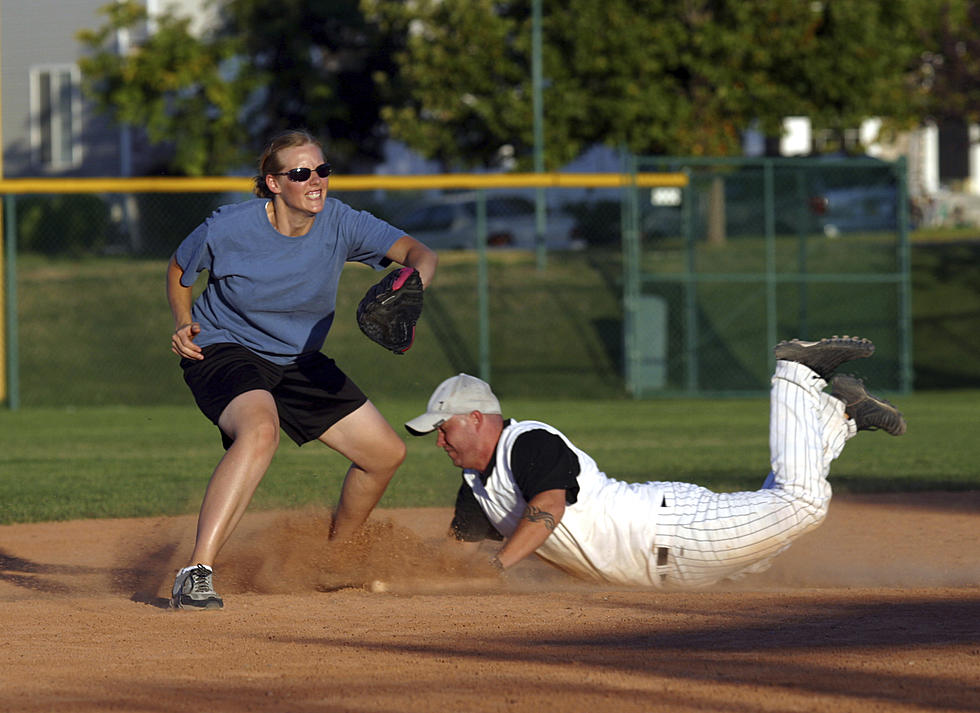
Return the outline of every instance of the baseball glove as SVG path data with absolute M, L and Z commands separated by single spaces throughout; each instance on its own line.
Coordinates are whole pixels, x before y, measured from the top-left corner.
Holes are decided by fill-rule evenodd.
M 357 309 L 356 318 L 361 331 L 372 340 L 396 354 L 402 354 L 410 348 L 413 343 L 416 323 L 422 312 L 423 300 L 423 288 L 419 273 L 411 267 L 391 271 L 376 284 L 369 288 Z

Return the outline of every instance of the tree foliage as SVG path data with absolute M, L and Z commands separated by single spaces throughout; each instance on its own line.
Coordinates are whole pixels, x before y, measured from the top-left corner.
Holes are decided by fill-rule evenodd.
M 168 12 L 154 17 L 155 30 L 122 57 L 116 46 L 117 31 L 126 30 L 137 36 L 148 18 L 144 4 L 130 0 L 106 5 L 101 11 L 107 20 L 101 28 L 77 33 L 91 54 L 80 62 L 86 92 L 101 110 L 120 122 L 143 128 L 152 142 L 170 144 L 174 147 L 173 172 L 196 175 L 242 169 L 274 131 L 303 126 L 326 140 L 332 163 L 348 168 L 355 160 L 379 156 L 385 132 L 379 115 L 381 101 L 372 77 L 376 72 L 395 73 L 390 61 L 397 47 L 363 19 L 356 0 L 279 0 L 274 4 L 255 0 L 226 0 L 218 5 L 218 24 L 199 38 L 190 33 L 190 19 Z
M 189 175 L 203 175 L 225 170 L 240 163 L 242 156 L 242 127 L 240 109 L 248 94 L 249 86 L 225 76 L 228 67 L 240 53 L 239 43 L 233 38 L 202 41 L 192 36 L 189 29 L 190 19 L 167 14 L 156 19 L 157 28 L 141 45 L 123 56 L 116 50 L 118 31 L 137 32 L 147 19 L 145 7 L 131 1 L 106 5 L 101 11 L 107 23 L 97 30 L 83 30 L 78 33 L 79 39 L 92 53 L 80 61 L 84 91 L 95 101 L 98 108 L 121 123 L 143 128 L 152 142 L 170 144 L 174 147 L 173 172 Z
M 138 27 L 146 18 L 142 3 L 128 0 L 105 6 L 106 26 L 79 34 L 92 53 L 81 63 L 88 92 L 103 110 L 123 122 L 144 128 L 152 140 L 173 144 L 175 171 L 192 174 L 239 169 L 274 130 L 303 125 L 327 140 L 331 161 L 350 171 L 380 156 L 383 142 L 389 135 L 450 168 L 502 165 L 502 157 L 516 156 L 520 168 L 530 168 L 534 151 L 531 0 L 217 0 L 218 24 L 204 37 L 191 36 L 188 20 L 166 14 L 156 18 L 156 30 L 126 56 L 119 56 L 114 42 L 117 29 Z M 980 101 L 980 0 L 541 0 L 545 167 L 555 170 L 599 142 L 647 155 L 728 155 L 740 153 L 742 133 L 750 124 L 775 137 L 786 115 L 809 115 L 815 129 L 841 133 L 873 115 L 905 126 L 927 115 L 962 114 L 976 118 Z
M 607 0 L 542 0 L 546 165 L 555 169 L 593 143 L 615 144 L 643 154 L 724 155 L 740 152 L 741 131 L 755 121 L 771 135 L 778 133 L 781 119 L 793 113 L 812 116 L 816 128 L 843 129 L 870 115 L 909 116 L 907 71 L 921 50 L 914 32 L 924 0 L 827 0 L 820 2 L 799 0 Z M 510 144 L 527 165 L 533 145 L 530 0 L 417 0 L 409 5 L 396 0 L 364 0 L 368 13 L 386 23 L 409 28 L 406 50 L 397 60 L 410 100 L 383 111 L 394 135 L 429 156 L 453 164 L 493 164 L 502 145 Z
M 930 116 L 940 119 L 953 119 L 980 122 L 980 0 L 944 0 L 936 5 L 937 21 L 933 24 L 926 24 L 920 29 L 926 48 L 919 69 L 919 84 L 927 98 L 926 111 Z
M 251 86 L 259 87 L 248 114 L 251 130 L 262 140 L 275 131 L 303 126 L 328 140 L 331 162 L 349 169 L 356 160 L 380 158 L 386 134 L 380 115 L 381 97 L 373 78 L 376 73 L 397 74 L 392 58 L 401 47 L 398 35 L 382 34 L 376 25 L 367 22 L 356 0 L 281 0 L 271 3 L 266 0 L 226 0 L 222 10 L 221 37 L 240 38 L 242 56 L 241 73 Z

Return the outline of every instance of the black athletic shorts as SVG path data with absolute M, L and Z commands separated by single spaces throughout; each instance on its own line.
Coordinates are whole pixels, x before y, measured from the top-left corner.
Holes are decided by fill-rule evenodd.
M 180 364 L 184 371 L 184 379 L 190 388 L 201 411 L 216 425 L 222 412 L 235 397 L 247 391 L 259 389 L 269 391 L 275 400 L 282 430 L 299 445 L 317 439 L 330 427 L 366 403 L 367 399 L 363 393 L 330 358 L 317 351 L 300 356 L 294 364 L 282 365 L 271 362 L 238 344 L 222 343 L 203 347 L 204 360 L 181 359 Z M 230 446 L 232 440 L 222 431 L 222 439 L 225 449 Z

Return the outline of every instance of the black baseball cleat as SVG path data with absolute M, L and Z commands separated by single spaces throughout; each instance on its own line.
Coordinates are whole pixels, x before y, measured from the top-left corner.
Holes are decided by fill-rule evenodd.
M 773 349 L 776 359 L 796 362 L 808 367 L 826 380 L 840 364 L 851 360 L 871 357 L 875 349 L 871 341 L 864 338 L 847 336 L 839 337 L 835 336 L 817 341 L 804 341 L 797 339 L 780 342 Z
M 850 375 L 835 375 L 831 382 L 831 395 L 844 402 L 846 414 L 855 421 L 858 430 L 883 430 L 894 436 L 903 435 L 906 431 L 906 421 L 900 412 L 890 403 L 867 392 L 861 379 Z
M 194 609 L 198 610 L 213 609 L 219 609 L 223 607 L 223 602 L 220 596 L 214 591 L 212 583 L 213 570 L 206 565 L 198 564 L 198 565 L 182 568 L 177 574 L 173 588 L 170 603 L 171 608 L 178 609 Z

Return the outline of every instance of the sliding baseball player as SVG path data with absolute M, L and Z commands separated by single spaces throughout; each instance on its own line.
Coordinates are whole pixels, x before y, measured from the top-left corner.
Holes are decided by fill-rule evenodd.
M 430 398 L 426 412 L 404 424 L 414 436 L 437 431 L 436 443 L 463 472 L 450 535 L 472 551 L 486 538 L 504 541 L 490 564 L 503 571 L 533 553 L 574 576 L 615 584 L 694 589 L 767 569 L 774 558 L 800 536 L 820 525 L 827 512 L 832 490 L 827 480 L 831 462 L 839 456 L 846 441 L 862 430 L 884 430 L 895 436 L 905 433 L 905 419 L 893 405 L 868 393 L 859 378 L 831 374 L 843 362 L 872 356 L 875 347 L 869 340 L 844 336 L 810 342 L 795 340 L 778 343 L 771 393 L 770 420 L 771 471 L 762 488 L 752 492 L 717 493 L 693 484 L 677 482 L 626 483 L 610 478 L 601 471 L 593 459 L 552 426 L 540 422 L 505 419 L 489 384 L 463 373 L 441 382 Z

